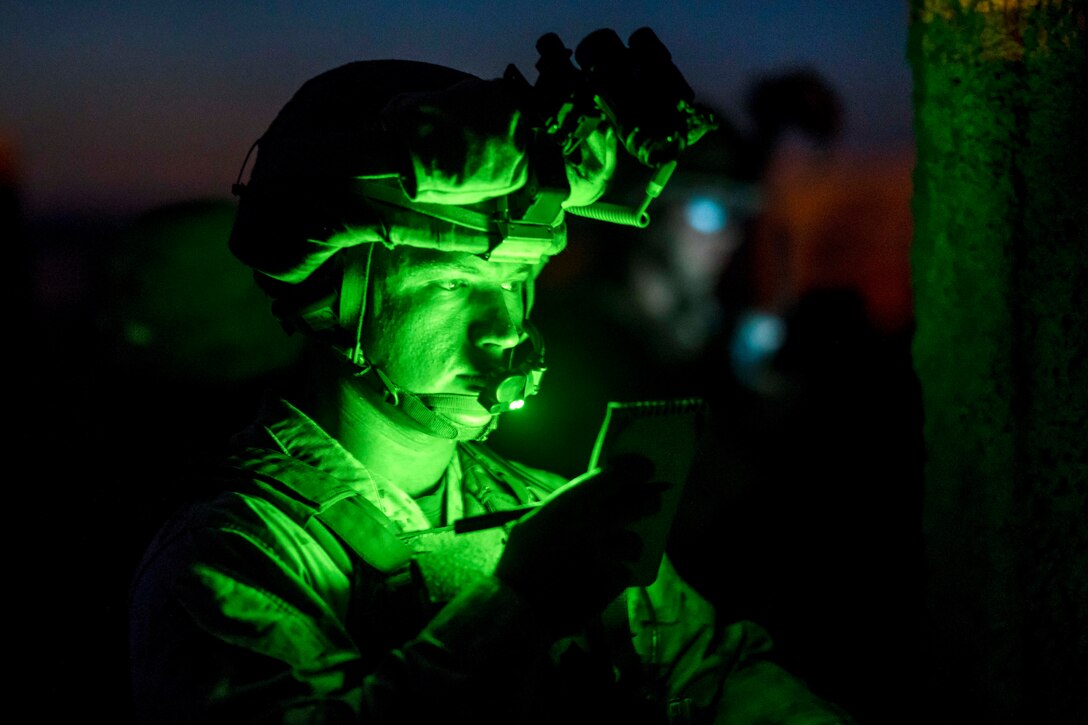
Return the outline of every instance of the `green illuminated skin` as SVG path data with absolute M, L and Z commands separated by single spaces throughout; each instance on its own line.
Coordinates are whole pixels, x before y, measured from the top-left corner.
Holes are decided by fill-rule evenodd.
M 407 247 L 394 252 L 387 270 L 375 292 L 372 320 L 364 326 L 364 347 L 369 359 L 401 387 L 416 393 L 477 394 L 482 387 L 481 374 L 502 365 L 502 354 L 520 342 L 523 316 L 522 288 L 532 271 L 530 266 L 488 262 L 472 254 L 442 252 Z M 486 422 L 487 414 L 482 410 L 473 422 Z
M 489 262 L 471 254 L 402 247 L 390 252 L 381 247 L 375 250 L 373 294 L 364 326 L 363 345 L 367 358 L 401 388 L 416 394 L 476 395 L 483 387 L 483 375 L 503 363 L 503 355 L 522 340 L 523 301 L 522 288 L 534 270 L 528 265 Z M 419 495 L 433 487 L 449 464 L 456 441 L 433 437 L 402 413 L 381 400 L 380 393 L 355 377 L 356 368 L 337 362 L 315 391 L 319 423 L 373 472 L 396 483 L 410 495 Z M 484 426 L 491 417 L 481 405 L 478 412 L 442 411 L 447 416 L 469 426 Z

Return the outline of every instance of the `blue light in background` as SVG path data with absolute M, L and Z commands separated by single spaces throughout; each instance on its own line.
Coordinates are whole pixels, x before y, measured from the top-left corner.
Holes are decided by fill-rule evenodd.
M 727 222 L 727 213 L 723 204 L 713 199 L 698 196 L 691 198 L 686 207 L 686 216 L 688 224 L 697 231 L 706 234 L 716 233 L 724 229 Z
M 733 366 L 739 379 L 750 385 L 756 384 L 763 368 L 781 347 L 785 339 L 786 330 L 784 321 L 777 315 L 759 311 L 749 311 L 742 316 L 738 322 L 731 344 L 730 353 Z

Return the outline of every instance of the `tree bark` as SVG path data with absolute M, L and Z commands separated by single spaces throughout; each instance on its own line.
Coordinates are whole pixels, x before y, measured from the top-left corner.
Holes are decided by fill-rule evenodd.
M 908 55 L 914 74 L 917 159 L 914 176 L 912 268 L 916 329 L 912 352 L 923 395 L 926 455 L 924 525 L 927 571 L 925 624 L 930 691 L 936 721 L 1044 723 L 1088 722 L 1088 359 L 1088 145 L 1087 2 L 1070 0 L 912 0 Z

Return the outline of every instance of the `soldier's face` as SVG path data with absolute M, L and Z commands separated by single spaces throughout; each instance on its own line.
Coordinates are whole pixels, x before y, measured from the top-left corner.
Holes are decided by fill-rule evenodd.
M 504 353 L 521 341 L 524 314 L 523 289 L 533 271 L 530 266 L 485 261 L 474 255 L 404 247 L 388 252 L 383 249 L 379 273 L 362 340 L 368 357 L 400 387 L 416 394 L 479 394 L 487 374 L 503 364 Z M 480 406 L 479 413 L 465 413 L 463 423 L 485 424 L 490 415 Z

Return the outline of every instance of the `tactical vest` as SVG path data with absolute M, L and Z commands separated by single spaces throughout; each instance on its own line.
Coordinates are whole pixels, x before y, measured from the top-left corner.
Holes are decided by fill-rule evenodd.
M 352 566 L 354 596 L 346 625 L 358 640 L 378 645 L 366 648 L 376 657 L 416 636 L 425 624 L 464 587 L 494 571 L 513 524 L 458 534 L 451 525 L 401 534 L 389 518 L 357 490 L 275 450 L 246 448 L 235 461 L 244 461 L 232 473 L 247 472 L 266 492 L 269 488 L 290 499 L 290 507 L 302 519 L 315 518 L 347 548 L 354 552 L 365 566 Z M 644 690 L 639 663 L 631 646 L 625 596 L 619 597 L 584 635 L 559 642 L 552 655 L 557 665 L 558 687 L 567 688 L 569 701 L 582 700 L 609 721 L 617 717 L 629 725 L 686 722 Z M 553 487 L 475 443 L 464 443 L 459 446 L 464 474 L 462 488 L 489 512 L 539 503 Z M 283 475 L 294 467 L 308 475 Z

